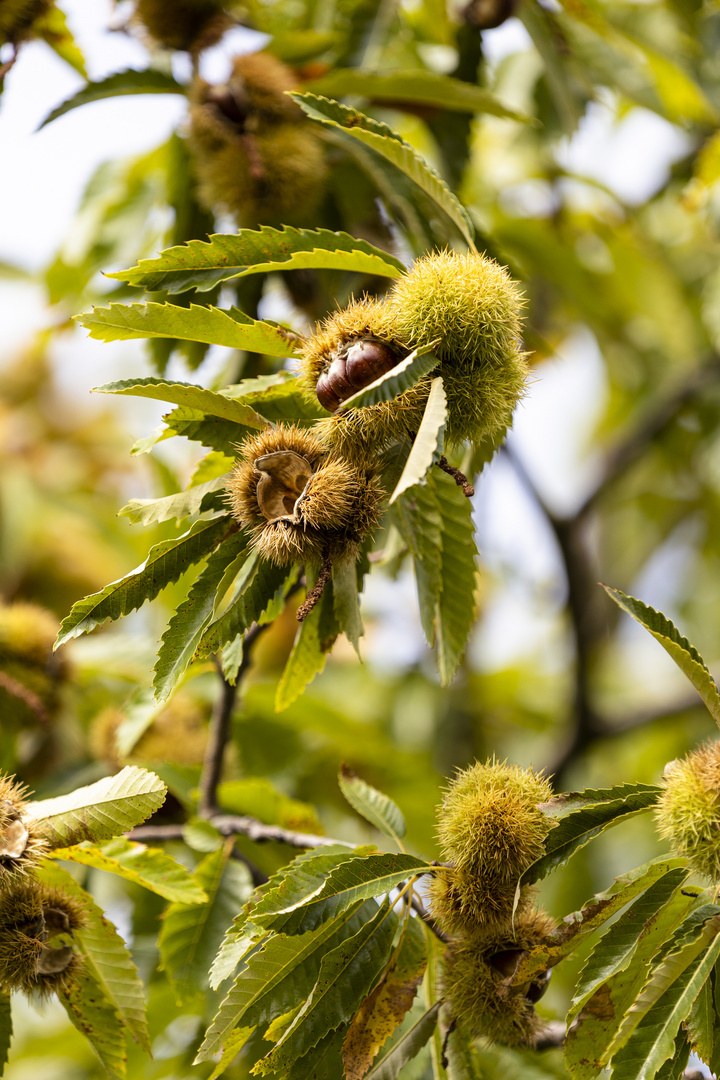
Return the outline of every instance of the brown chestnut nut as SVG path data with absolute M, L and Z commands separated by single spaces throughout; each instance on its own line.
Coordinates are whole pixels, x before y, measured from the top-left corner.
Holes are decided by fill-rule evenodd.
M 520 961 L 524 954 L 523 950 L 517 949 L 506 949 L 486 957 L 487 963 L 505 978 L 511 978 L 514 974 Z
M 294 517 L 296 505 L 312 475 L 311 466 L 305 458 L 291 450 L 274 451 L 257 458 L 254 463 L 254 470 L 259 476 L 257 484 L 257 502 L 262 513 L 268 521 L 275 521 L 281 518 Z
M 367 339 L 353 343 L 348 349 L 346 355 L 346 367 L 347 379 L 356 391 L 366 387 L 396 366 L 399 361 L 396 352 L 385 342 Z
M 327 371 L 320 375 L 316 388 L 318 400 L 330 412 L 336 411 L 340 404 L 370 384 L 397 365 L 399 361 L 398 355 L 390 345 L 380 340 L 365 338 L 350 343 L 334 358 Z
M 316 392 L 320 404 L 329 412 L 335 412 L 341 404 L 341 399 L 330 384 L 329 377 L 329 372 L 324 372 L 319 378 L 317 383 Z

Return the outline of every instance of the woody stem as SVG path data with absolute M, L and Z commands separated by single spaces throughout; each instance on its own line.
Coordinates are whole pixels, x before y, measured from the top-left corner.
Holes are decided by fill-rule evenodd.
M 466 497 L 472 497 L 475 493 L 474 487 L 462 471 L 449 463 L 443 454 L 436 463 L 439 468 L 453 478 L 456 484 L 462 488 L 463 492 Z
M 301 622 L 307 617 L 317 604 L 321 598 L 325 588 L 330 580 L 332 575 L 332 562 L 330 554 L 327 550 L 324 554 L 324 560 L 316 583 L 308 593 L 305 600 L 297 610 L 296 615 L 297 620 Z

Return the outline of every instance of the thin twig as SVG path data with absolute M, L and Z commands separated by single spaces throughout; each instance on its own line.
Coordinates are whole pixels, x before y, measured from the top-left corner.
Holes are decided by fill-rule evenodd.
M 35 715 L 40 723 L 47 724 L 50 718 L 43 702 L 39 695 L 5 672 L 0 670 L 0 687 L 12 696 L 23 702 Z
M 443 454 L 436 463 L 439 468 L 453 478 L 458 486 L 462 488 L 464 495 L 469 498 L 475 495 L 475 488 L 462 471 L 449 463 Z
M 296 614 L 297 621 L 301 622 L 308 616 L 320 600 L 325 589 L 332 576 L 332 562 L 330 554 L 327 551 L 324 555 L 324 560 L 316 583 L 308 593 L 305 600 L 298 608 Z
M 306 849 L 343 843 L 332 838 L 291 830 L 275 825 L 267 825 L 252 817 L 243 815 L 232 815 L 215 813 L 204 818 L 224 836 L 243 835 L 256 842 L 281 842 L 293 847 Z M 159 842 L 184 838 L 185 824 L 157 825 L 150 824 L 137 827 L 125 834 L 127 838 L 145 843 Z
M 222 688 L 214 709 L 199 784 L 198 814 L 203 817 L 209 817 L 217 811 L 217 790 L 221 776 L 224 753 L 230 734 L 231 720 L 241 679 L 250 664 L 252 648 L 259 637 L 267 628 L 269 624 L 260 625 L 255 624 L 246 634 L 243 643 L 243 654 L 234 685 L 231 685 L 221 674 Z
M 413 909 L 432 932 L 440 941 L 447 944 L 452 939 L 443 931 L 440 928 L 424 906 L 417 894 L 413 892 L 411 901 L 411 905 Z

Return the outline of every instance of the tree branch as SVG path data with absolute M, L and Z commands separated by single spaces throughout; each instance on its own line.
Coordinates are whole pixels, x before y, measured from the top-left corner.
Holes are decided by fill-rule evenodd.
M 214 709 L 199 784 L 198 814 L 203 817 L 208 817 L 217 811 L 217 789 L 220 781 L 225 748 L 229 738 L 232 715 L 242 677 L 250 664 L 252 648 L 257 640 L 270 624 L 259 625 L 255 624 L 245 635 L 243 643 L 243 654 L 234 685 L 231 686 L 221 673 L 222 688 Z

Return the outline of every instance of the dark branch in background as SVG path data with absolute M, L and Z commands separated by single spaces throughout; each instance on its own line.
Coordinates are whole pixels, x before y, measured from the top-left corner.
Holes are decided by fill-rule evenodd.
M 232 687 L 221 674 L 222 688 L 213 713 L 203 764 L 199 786 L 199 797 L 198 812 L 201 817 L 208 817 L 217 811 L 217 788 L 220 781 L 225 748 L 229 738 L 232 713 L 234 708 L 241 679 L 249 665 L 253 646 L 262 633 L 268 628 L 269 624 L 260 625 L 256 624 L 245 634 L 243 645 L 243 654 L 235 682 Z
M 685 405 L 720 377 L 720 357 L 713 356 L 662 401 L 658 402 L 633 431 L 608 451 L 600 479 L 575 514 L 569 517 L 556 516 L 545 503 L 515 452 L 506 444 L 503 451 L 526 489 L 545 517 L 555 536 L 564 567 L 568 589 L 567 604 L 571 624 L 575 656 L 575 679 L 572 729 L 565 745 L 547 766 L 547 771 L 555 775 L 556 785 L 561 790 L 565 774 L 578 758 L 597 740 L 649 721 L 654 715 L 614 725 L 603 719 L 594 708 L 589 683 L 592 654 L 605 630 L 605 620 L 602 614 L 602 598 L 597 585 L 598 572 L 587 541 L 588 520 L 599 501 L 613 484 L 635 464 L 651 444 L 669 428 Z M 685 711 L 681 705 L 676 711 Z

